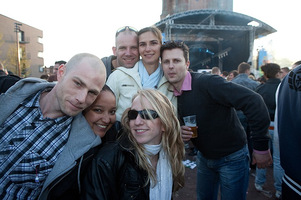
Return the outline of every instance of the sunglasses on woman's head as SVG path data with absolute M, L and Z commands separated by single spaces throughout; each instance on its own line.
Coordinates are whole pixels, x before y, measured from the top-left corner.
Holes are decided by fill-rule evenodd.
M 157 112 L 153 110 L 149 110 L 143 109 L 145 110 L 136 111 L 138 110 L 129 110 L 128 112 L 128 116 L 129 120 L 135 120 L 137 118 L 138 114 L 139 114 L 142 119 L 149 120 L 153 118 L 154 119 L 158 118 L 159 116 Z

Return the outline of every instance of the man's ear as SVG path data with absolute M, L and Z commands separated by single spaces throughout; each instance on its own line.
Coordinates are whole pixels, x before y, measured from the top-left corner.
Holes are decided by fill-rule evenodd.
M 57 79 L 58 81 L 62 79 L 66 72 L 66 68 L 64 64 L 61 64 L 58 69 L 57 74 Z
M 190 65 L 190 61 L 188 60 L 186 63 L 186 69 L 188 70 Z
M 112 50 L 114 55 L 116 56 L 116 52 L 117 48 L 114 46 L 113 45 Z

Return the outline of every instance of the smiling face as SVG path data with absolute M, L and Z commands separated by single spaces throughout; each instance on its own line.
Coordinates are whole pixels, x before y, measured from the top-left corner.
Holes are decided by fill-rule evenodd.
M 146 65 L 151 65 L 158 64 L 160 55 L 160 49 L 161 45 L 160 40 L 159 38 L 155 36 L 155 34 L 149 31 L 150 32 L 141 33 L 143 34 L 139 35 L 139 52 L 143 62 Z
M 75 116 L 93 103 L 101 90 L 104 84 L 106 79 L 106 75 L 104 66 L 97 62 L 97 66 L 91 66 L 92 61 L 88 58 L 84 58 L 81 62 L 77 64 L 67 71 L 66 65 L 60 65 L 58 72 L 58 82 L 55 88 L 57 102 L 55 102 L 56 108 L 58 110 L 64 114 L 70 116 Z
M 101 137 L 103 137 L 116 121 L 116 99 L 114 95 L 111 91 L 105 90 L 103 90 L 99 95 L 93 104 L 85 110 L 84 115 L 85 117 L 92 129 L 95 134 Z
M 129 125 L 130 127 L 131 133 L 140 145 L 141 144 L 156 145 L 161 143 L 163 128 L 160 118 L 157 118 L 152 120 L 142 119 L 140 115 L 138 114 L 137 118 L 129 121 Z M 148 101 L 143 97 L 137 96 L 133 101 L 132 103 L 131 110 L 135 110 L 138 111 L 146 109 L 153 110 L 155 110 L 154 109 Z M 143 107 L 141 104 L 141 100 L 143 101 L 144 105 Z
M 119 34 L 116 39 L 116 47 L 113 47 L 113 52 L 114 54 L 117 58 L 117 67 L 122 66 L 128 68 L 132 68 L 139 59 L 138 44 L 138 38 L 137 33 L 136 33 L 132 31 L 126 31 L 119 33 Z

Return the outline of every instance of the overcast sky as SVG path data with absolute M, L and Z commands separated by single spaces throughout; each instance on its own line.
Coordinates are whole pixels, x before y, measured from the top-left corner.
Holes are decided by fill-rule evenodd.
M 94 54 L 100 57 L 112 55 L 111 49 L 114 44 L 114 34 L 117 29 L 125 25 L 129 25 L 140 29 L 154 24 L 160 20 L 160 15 L 162 11 L 162 0 L 87 0 L 83 1 L 75 0 L 71 1 L 57 0 L 46 1 L 34 0 L 1 0 L 0 13 L 6 16 L 39 29 L 43 31 L 44 57 L 44 63 L 47 67 L 54 64 L 56 60 L 68 60 L 77 53 L 86 52 Z M 258 19 L 268 24 L 277 30 L 277 33 L 271 35 L 266 41 L 273 39 L 272 47 L 277 52 L 276 56 L 288 58 L 294 61 L 301 60 L 300 53 L 297 53 L 297 47 L 301 47 L 300 28 L 299 23 L 297 19 L 299 11 L 299 0 L 234 0 L 234 12 L 245 14 Z M 265 44 L 268 42 L 260 42 Z

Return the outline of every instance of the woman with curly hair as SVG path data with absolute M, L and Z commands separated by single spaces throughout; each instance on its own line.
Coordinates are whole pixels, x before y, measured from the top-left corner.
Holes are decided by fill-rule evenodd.
M 115 142 L 109 143 L 100 150 L 94 159 L 83 184 L 84 190 L 84 199 L 151 199 L 155 200 L 160 199 L 172 199 L 173 192 L 184 186 L 184 167 L 182 163 L 184 156 L 184 144 L 181 138 L 181 129 L 172 104 L 168 98 L 159 91 L 152 89 L 140 90 L 133 98 L 132 105 L 123 114 L 122 118 L 123 132 L 120 138 Z

